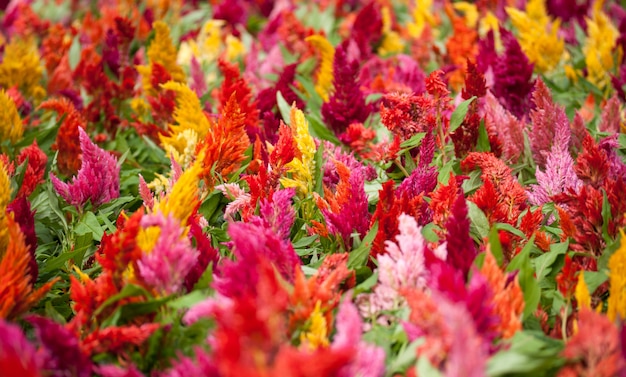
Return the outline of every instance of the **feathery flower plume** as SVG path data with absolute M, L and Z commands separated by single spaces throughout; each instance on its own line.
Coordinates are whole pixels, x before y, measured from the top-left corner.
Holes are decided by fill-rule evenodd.
M 12 320 L 17 318 L 32 307 L 50 290 L 56 279 L 45 284 L 36 290 L 34 286 L 33 276 L 28 268 L 30 259 L 32 258 L 18 224 L 10 216 L 6 218 L 9 237 L 7 248 L 0 250 L 0 319 L 7 319 Z
M 528 111 L 531 107 L 530 96 L 534 86 L 532 79 L 533 69 L 533 64 L 529 62 L 527 56 L 523 53 L 517 40 L 514 35 L 504 29 L 500 29 L 502 40 L 506 50 L 502 56 L 498 56 L 492 66 L 494 77 L 494 83 L 491 90 L 505 108 L 518 118 L 522 118 Z
M 546 159 L 551 146 L 556 142 L 566 142 L 565 147 L 567 147 L 569 142 L 570 137 L 569 122 L 565 113 L 564 109 L 553 102 L 550 91 L 540 78 L 535 83 L 535 89 L 532 96 L 535 107 L 530 113 L 530 118 L 532 122 L 532 127 L 529 136 L 533 157 L 538 166 L 542 168 L 545 167 Z M 557 128 L 563 135 L 558 135 L 559 139 L 555 139 Z
M 200 174 L 202 173 L 202 168 L 200 160 L 197 160 L 190 168 L 186 170 L 174 184 L 170 192 L 166 197 L 162 198 L 156 203 L 154 208 L 157 208 L 166 216 L 171 213 L 183 226 L 187 225 L 189 217 L 196 211 L 199 205 L 199 191 L 198 186 Z
M 372 111 L 372 106 L 365 103 L 365 97 L 361 89 L 358 81 L 359 69 L 359 61 L 351 59 L 348 55 L 348 50 L 352 41 L 347 41 L 338 46 L 334 54 L 333 69 L 334 76 L 332 79 L 334 90 L 329 99 L 322 105 L 321 112 L 324 120 L 338 137 L 345 133 L 350 124 L 355 123 L 363 123 Z
M 334 78 L 333 75 L 333 64 L 335 53 L 335 49 L 329 41 L 322 35 L 313 35 L 306 38 L 305 41 L 311 44 L 315 48 L 319 55 L 319 62 L 316 77 L 315 89 L 325 103 L 329 101 L 329 94 L 332 90 Z
M 368 202 L 364 187 L 364 176 L 362 170 L 350 171 L 347 166 L 337 161 L 335 163 L 339 178 L 339 182 L 332 192 L 328 187 L 324 187 L 325 198 L 318 198 L 318 204 L 324 217 L 326 224 L 329 233 L 340 236 L 346 249 L 351 249 L 353 241 L 351 236 L 353 232 L 357 233 L 362 240 L 369 228 L 370 216 L 368 209 Z
M 619 36 L 619 32 L 608 17 L 602 10 L 602 2 L 596 2 L 592 14 L 592 18 L 586 20 L 587 26 L 587 39 L 583 51 L 585 58 L 585 65 L 587 69 L 587 79 L 594 85 L 606 93 L 610 90 L 611 84 L 611 78 L 609 73 L 613 70 L 614 63 L 613 52 L 616 43 Z
M 514 334 L 522 329 L 521 316 L 523 312 L 525 303 L 523 293 L 519 284 L 518 279 L 510 279 L 499 267 L 495 258 L 488 247 L 483 264 L 480 270 L 480 274 L 485 277 L 492 292 L 491 301 L 494 307 L 495 312 L 499 318 L 496 331 L 505 339 L 511 338 Z
M 578 314 L 578 332 L 569 339 L 561 355 L 570 361 L 559 372 L 558 377 L 579 376 L 591 376 L 606 377 L 622 375 L 626 367 L 626 363 L 622 354 L 620 331 L 610 318 L 588 309 L 582 309 Z
M 295 189 L 289 188 L 275 191 L 269 200 L 262 200 L 260 204 L 260 216 L 266 227 L 273 230 L 278 236 L 285 240 L 289 239 L 290 231 L 296 217 L 295 209 L 292 206 L 291 200 L 295 194 Z
M 506 10 L 514 26 L 519 31 L 519 40 L 523 51 L 539 72 L 543 73 L 548 72 L 555 68 L 560 61 L 564 51 L 565 43 L 559 34 L 560 20 L 552 21 L 547 13 L 545 0 L 531 0 L 526 5 L 525 12 L 508 6 Z
M 162 295 L 166 295 L 179 292 L 182 287 L 185 278 L 197 261 L 199 254 L 184 233 L 184 229 L 179 221 L 170 214 L 167 218 L 161 212 L 153 215 L 147 215 L 142 218 L 140 226 L 145 230 L 156 227 L 161 231 L 150 250 L 145 250 L 141 258 L 137 261 L 138 271 L 143 281 Z
M 254 140 L 257 135 L 263 136 L 259 123 L 259 109 L 246 79 L 241 77 L 238 66 L 230 63 L 221 58 L 218 61 L 218 67 L 224 76 L 224 80 L 220 88 L 218 95 L 219 105 L 218 110 L 220 114 L 224 114 L 231 98 L 234 95 L 241 112 L 246 116 L 244 121 L 246 131 L 250 140 Z
M 0 319 L 0 368 L 6 376 L 35 377 L 40 377 L 44 375 L 41 370 L 42 368 L 42 360 L 40 356 L 33 345 L 29 343 L 22 331 L 17 325 L 7 322 L 3 319 Z
M 364 63 L 360 70 L 358 81 L 365 95 L 376 93 L 411 92 L 419 94 L 423 93 L 425 89 L 424 83 L 425 75 L 417 62 L 410 56 L 403 54 L 398 54 L 385 59 L 376 55 L 371 57 L 368 61 Z
M 470 222 L 468 216 L 468 210 L 465 198 L 461 189 L 451 208 L 451 212 L 446 222 L 446 235 L 445 239 L 447 244 L 447 261 L 458 270 L 462 271 L 463 276 L 467 276 L 475 258 L 478 253 L 476 246 L 470 235 Z
M 0 86 L 4 88 L 11 88 L 16 86 L 27 98 L 33 98 L 40 101 L 45 95 L 45 90 L 41 85 L 43 74 L 43 69 L 37 48 L 33 40 L 24 40 L 18 37 L 12 37 L 10 43 L 5 44 L 2 62 L 0 64 Z
M 118 197 L 120 188 L 119 180 L 120 174 L 120 168 L 117 164 L 117 159 L 108 152 L 100 148 L 92 142 L 87 134 L 82 128 L 78 128 L 82 155 L 82 160 L 81 167 L 77 175 L 73 179 L 71 185 L 61 181 L 53 174 L 49 175 L 56 192 L 69 203 L 77 208 L 82 208 L 89 200 L 95 208 Z
M 498 100 L 491 91 L 488 91 L 485 97 L 485 104 L 484 108 L 485 114 L 485 125 L 487 129 L 497 129 L 497 134 L 502 146 L 502 156 L 505 161 L 517 162 L 523 154 L 524 148 L 524 133 L 525 125 L 501 105 Z
M 162 21 L 157 21 L 152 25 L 155 32 L 155 36 L 147 51 L 147 56 L 149 61 L 148 65 L 137 66 L 137 71 L 141 74 L 142 78 L 143 88 L 145 92 L 151 95 L 155 95 L 158 88 L 154 87 L 151 80 L 155 64 L 162 66 L 169 75 L 173 81 L 180 82 L 184 82 L 185 78 L 185 74 L 180 66 L 176 63 L 177 52 L 176 48 L 173 44 L 170 34 L 170 30 L 166 23 Z
M 76 109 L 72 103 L 65 99 L 53 99 L 43 102 L 40 106 L 41 109 L 55 110 L 59 117 L 64 116 L 63 121 L 59 128 L 58 134 L 52 147 L 52 151 L 58 151 L 57 165 L 60 172 L 65 175 L 68 176 L 77 172 L 81 166 L 81 153 L 80 140 L 78 128 L 86 129 L 86 121 L 80 113 Z
M 218 122 L 197 145 L 195 152 L 199 154 L 198 159 L 202 164 L 201 178 L 206 182 L 210 191 L 214 187 L 215 183 L 221 179 L 226 179 L 240 167 L 242 162 L 246 159 L 245 151 L 250 145 L 250 140 L 246 132 L 245 124 L 246 114 L 242 113 L 241 108 L 238 104 L 236 93 L 233 93 L 222 110 Z
M 65 327 L 45 317 L 31 315 L 26 318 L 28 322 L 34 326 L 38 341 L 41 346 L 40 350 L 42 362 L 42 369 L 54 376 L 64 376 L 69 375 L 79 377 L 88 377 L 92 375 L 92 363 L 88 356 L 80 349 L 79 341 L 75 334 Z
M 46 167 L 48 159 L 46 154 L 38 147 L 36 138 L 31 145 L 21 150 L 16 163 L 21 164 L 28 161 L 22 185 L 19 189 L 17 196 L 18 197 L 28 198 L 39 184 L 43 181 Z
M 343 377 L 359 376 L 364 377 L 379 377 L 384 374 L 385 364 L 385 353 L 382 348 L 369 344 L 362 340 L 362 333 L 363 323 L 355 306 L 350 300 L 343 300 L 339 307 L 336 319 L 336 327 L 337 331 L 330 348 L 339 350 L 347 348 L 351 348 L 355 349 L 354 358 L 340 370 L 338 376 Z
M 14 101 L 7 94 L 4 90 L 0 90 L 0 110 L 2 114 L 0 121 L 0 142 L 2 141 L 9 140 L 13 144 L 17 143 L 21 138 L 23 133 L 23 125 Z
M 580 271 L 578 275 L 578 281 L 576 285 L 575 292 L 575 296 L 578 308 L 581 309 L 591 309 L 591 298 L 589 290 L 584 278 L 584 271 Z
M 29 200 L 24 197 L 17 197 L 7 206 L 7 213 L 11 213 L 14 219 L 19 226 L 21 231 L 25 238 L 25 243 L 29 250 L 31 258 L 29 260 L 29 272 L 32 277 L 32 281 L 35 282 L 38 277 L 38 266 L 35 253 L 38 245 L 37 235 L 35 229 L 35 221 L 34 216 L 35 212 L 31 210 L 31 205 Z M 0 250 L 2 250 L 2 243 L 0 240 Z M 2 220 L 0 220 L 0 224 L 2 224 Z M 0 239 L 2 236 L 0 231 Z
M 610 277 L 609 275 L 610 293 L 608 303 L 607 316 L 611 322 L 616 321 L 618 317 L 622 319 L 626 318 L 626 235 L 622 230 L 621 233 L 620 246 L 610 258 L 609 263 Z
M 598 130 L 612 134 L 618 133 L 620 131 L 621 119 L 620 102 L 617 96 L 613 95 L 608 101 L 605 105 L 602 111 L 600 123 L 598 127 Z
M 0 160 L 0 257 L 7 246 L 9 241 L 9 237 L 7 213 L 7 208 L 11 200 L 11 188 L 9 176 L 7 172 L 7 168 L 2 160 Z
M 452 5 L 448 1 L 444 5 L 444 10 L 451 22 L 453 30 L 453 34 L 446 42 L 447 55 L 454 68 L 449 78 L 450 84 L 453 88 L 458 89 L 463 82 L 464 72 L 466 69 L 466 62 L 473 62 L 478 52 L 478 47 L 476 43 L 478 35 L 475 29 L 467 25 L 463 17 L 457 16 Z
M 292 187 L 296 188 L 298 192 L 305 195 L 312 190 L 313 176 L 315 165 L 314 156 L 317 149 L 314 140 L 309 132 L 309 127 L 302 111 L 292 106 L 290 114 L 290 124 L 300 155 L 286 165 L 289 169 L 288 172 L 292 174 L 292 178 L 282 177 L 279 182 L 286 188 Z
M 203 111 L 201 104 L 196 94 L 185 84 L 171 81 L 161 85 L 162 89 L 173 91 L 176 95 L 176 106 L 173 117 L 177 124 L 173 124 L 169 125 L 169 133 L 165 135 L 160 134 L 159 136 L 164 149 L 167 155 L 173 155 L 175 160 L 183 166 L 186 167 L 190 165 L 195 157 L 195 149 L 199 139 L 203 139 L 213 126 Z

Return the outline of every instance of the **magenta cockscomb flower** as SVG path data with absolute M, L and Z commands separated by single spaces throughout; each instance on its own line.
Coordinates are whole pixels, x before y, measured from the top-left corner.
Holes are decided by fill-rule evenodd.
M 39 351 L 43 364 L 42 366 L 50 376 L 64 376 L 87 377 L 92 376 L 92 363 L 89 357 L 81 350 L 77 336 L 64 326 L 55 322 L 48 318 L 37 316 L 29 316 L 26 320 L 34 326 L 36 335 L 41 347 Z
M 288 240 L 290 235 L 291 228 L 295 220 L 296 216 L 295 210 L 292 205 L 292 199 L 295 194 L 295 188 L 288 188 L 286 189 L 278 190 L 274 192 L 270 200 L 262 200 L 260 206 L 260 216 L 259 220 L 267 227 L 274 231 L 277 235 L 283 239 Z
M 218 276 L 215 277 L 214 286 L 219 293 L 226 297 L 240 297 L 251 290 L 255 290 L 259 277 L 257 266 L 262 259 L 269 261 L 286 280 L 293 281 L 296 269 L 301 263 L 290 242 L 280 237 L 271 229 L 259 224 L 234 222 L 228 227 L 228 233 L 231 238 L 232 250 L 236 261 L 226 260 L 219 266 Z
M 185 278 L 197 261 L 199 253 L 191 244 L 190 240 L 184 234 L 184 229 L 172 215 L 165 217 L 161 212 L 151 215 L 147 215 L 142 218 L 140 225 L 145 229 L 152 227 L 160 227 L 160 232 L 151 251 L 143 254 L 141 258 L 137 263 L 140 274 L 144 282 L 162 294 L 170 294 L 179 292 L 182 287 Z
M 367 343 L 362 340 L 363 323 L 360 317 L 357 309 L 350 300 L 344 300 L 340 305 L 336 320 L 336 326 L 337 332 L 330 349 L 340 350 L 345 349 L 355 349 L 354 358 L 339 371 L 338 376 L 343 377 L 359 376 L 364 377 L 376 377 L 384 375 L 385 365 L 385 351 L 381 348 Z
M 318 199 L 318 204 L 321 208 L 322 213 L 329 233 L 339 236 L 343 240 L 344 246 L 349 250 L 352 246 L 352 233 L 357 232 L 362 239 L 369 229 L 369 224 L 371 216 L 368 209 L 368 199 L 364 187 L 365 180 L 362 169 L 351 171 L 341 162 L 335 161 L 335 163 L 340 180 L 333 193 L 328 187 L 325 187 L 325 199 Z
M 470 236 L 470 222 L 468 216 L 468 209 L 464 195 L 461 191 L 452 205 L 451 213 L 446 222 L 446 236 L 448 256 L 447 261 L 457 269 L 463 272 L 466 277 L 478 252 L 473 240 Z
M 132 363 L 129 367 L 125 368 L 115 365 L 102 365 L 95 368 L 98 375 L 102 377 L 145 377 Z
M 108 152 L 100 148 L 92 142 L 87 134 L 83 129 L 79 127 L 79 134 L 82 157 L 82 165 L 76 176 L 72 180 L 71 184 L 65 183 L 58 179 L 54 174 L 50 174 L 50 178 L 54 187 L 58 194 L 70 204 L 78 208 L 82 208 L 89 201 L 95 208 L 114 199 L 119 197 L 120 183 L 120 168 L 117 163 L 117 159 Z
M 333 68 L 334 79 L 333 80 L 334 92 L 328 101 L 322 105 L 321 112 L 324 120 L 331 130 L 338 136 L 342 135 L 352 123 L 363 123 L 367 118 L 373 109 L 371 105 L 366 104 L 365 97 L 357 80 L 359 69 L 359 62 L 355 60 L 350 60 L 347 54 L 348 43 L 342 43 L 336 50 L 334 59 Z
M 196 94 L 198 98 L 202 98 L 202 97 L 208 90 L 205 78 L 205 75 L 203 71 L 200 63 L 197 58 L 193 56 L 190 63 L 190 74 L 191 82 L 190 87 Z
M 8 375 L 13 376 L 38 377 L 43 375 L 41 372 L 42 361 L 33 345 L 29 343 L 19 327 L 0 319 L 0 371 Z
M 327 187 L 333 190 L 340 180 L 340 178 L 336 167 L 335 160 L 345 165 L 351 171 L 362 170 L 366 182 L 376 178 L 376 171 L 374 167 L 370 165 L 365 166 L 355 158 L 353 152 L 346 152 L 339 146 L 337 146 L 327 141 L 323 141 L 323 159 L 325 162 L 323 168 L 324 175 L 323 178 L 323 184 Z

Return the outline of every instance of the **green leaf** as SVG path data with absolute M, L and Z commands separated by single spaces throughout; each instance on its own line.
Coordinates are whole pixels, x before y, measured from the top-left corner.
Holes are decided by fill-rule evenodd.
M 564 360 L 558 356 L 563 348 L 563 342 L 549 338 L 542 333 L 533 331 L 520 331 L 514 335 L 511 346 L 497 353 L 488 360 L 487 365 L 487 375 L 491 377 L 506 376 L 536 376 L 555 375 L 558 368 L 563 364 Z
M 303 237 L 297 241 L 292 243 L 292 245 L 294 249 L 299 248 L 303 248 L 311 245 L 320 236 L 316 235 L 312 235 L 312 236 Z
M 74 231 L 78 235 L 83 235 L 87 233 L 92 233 L 94 240 L 99 241 L 102 239 L 104 232 L 97 218 L 93 212 L 86 212 L 81 220 L 77 225 Z
M 534 235 L 533 235 L 519 254 L 511 261 L 507 267 L 507 271 L 519 270 L 518 279 L 521 288 L 524 294 L 525 303 L 524 314 L 524 318 L 530 316 L 536 309 L 541 297 L 541 290 L 534 276 L 536 270 L 531 266 L 530 253 L 534 243 Z
M 132 284 L 127 284 L 117 295 L 112 296 L 96 309 L 93 315 L 95 317 L 102 313 L 104 309 L 121 300 L 126 298 L 131 297 L 142 295 L 149 297 L 151 296 L 145 289 L 139 286 Z
M 314 191 L 319 194 L 323 196 L 323 178 L 324 174 L 323 167 L 323 162 L 324 144 L 320 143 L 320 144 L 314 156 L 315 163 L 314 172 Z
M 358 247 L 357 247 L 350 252 L 348 263 L 348 268 L 353 269 L 358 268 L 356 267 L 364 266 L 367 262 L 373 242 L 376 236 L 378 229 L 378 222 L 376 222 L 371 228 Z
M 460 103 L 451 115 L 450 119 L 449 128 L 449 132 L 454 132 L 462 123 L 466 115 L 470 104 L 478 97 L 474 96 Z
M 508 232 L 525 240 L 527 238 L 525 234 L 523 232 L 509 224 L 505 223 L 496 223 L 494 225 L 497 230 L 503 230 Z
M 584 271 L 584 280 L 588 287 L 590 294 L 593 294 L 597 289 L 597 288 L 609 279 L 609 275 L 604 271 Z
M 277 91 L 276 96 L 279 111 L 282 117 L 285 124 L 290 124 L 290 119 L 291 105 L 287 103 L 285 99 L 280 91 Z
M 482 210 L 474 203 L 468 200 L 466 201 L 468 208 L 468 216 L 471 222 L 470 225 L 470 232 L 477 235 L 481 240 L 488 236 L 490 227 L 489 222 L 486 216 Z
M 340 145 L 340 142 L 333 132 L 327 128 L 321 120 L 316 116 L 312 114 L 305 115 L 309 123 L 309 130 L 312 136 L 319 139 L 329 141 L 336 145 Z
M 608 232 L 608 225 L 612 218 L 610 202 L 609 204 L 608 197 L 605 191 L 603 191 L 603 195 L 602 212 L 601 211 L 603 223 L 602 226 L 602 231 L 603 237 L 606 242 L 610 242 L 612 239 Z
M 178 310 L 184 309 L 188 309 L 201 302 L 207 299 L 207 294 L 201 291 L 197 290 L 169 302 L 168 307 Z
M 500 242 L 498 229 L 494 225 L 491 229 L 489 233 L 489 243 L 491 252 L 497 261 L 498 265 L 502 266 L 504 260 L 501 242 Z
M 418 146 L 426 135 L 426 133 L 422 132 L 421 133 L 417 133 L 407 140 L 406 140 L 399 145 L 403 149 L 411 149 Z
M 552 267 L 555 262 L 560 255 L 564 255 L 567 251 L 569 245 L 568 241 L 563 243 L 560 243 L 551 245 L 550 251 L 547 252 L 533 259 L 537 281 L 540 282 L 552 271 Z
M 411 364 L 415 362 L 417 355 L 416 349 L 420 346 L 425 342 L 425 338 L 419 338 L 414 341 L 410 343 L 404 345 L 402 349 L 398 353 L 396 357 L 389 363 L 388 370 L 392 373 L 402 372 L 406 370 Z
M 81 57 L 81 46 L 79 38 L 79 36 L 76 36 L 73 40 L 68 53 L 69 61 L 70 68 L 73 70 L 75 69 L 79 62 Z
M 489 140 L 489 136 L 486 129 L 484 122 L 482 119 L 478 129 L 477 151 L 482 152 L 487 152 L 491 151 L 491 146 Z

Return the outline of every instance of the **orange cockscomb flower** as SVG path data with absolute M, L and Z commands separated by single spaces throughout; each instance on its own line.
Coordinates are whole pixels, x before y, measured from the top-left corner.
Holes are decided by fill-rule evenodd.
M 522 329 L 521 315 L 524 309 L 524 296 L 517 279 L 512 279 L 511 282 L 498 265 L 496 260 L 490 250 L 487 250 L 484 262 L 480 272 L 487 280 L 489 286 L 493 292 L 492 301 L 495 311 L 500 318 L 500 321 L 497 326 L 497 331 L 501 334 L 503 338 L 509 338 Z
M 446 48 L 448 53 L 448 57 L 451 62 L 456 68 L 452 73 L 450 80 L 450 85 L 457 90 L 464 82 L 464 72 L 466 69 L 466 61 L 474 62 L 476 56 L 478 52 L 478 46 L 477 44 L 478 34 L 476 30 L 468 27 L 464 19 L 456 14 L 451 4 L 446 1 L 445 10 L 452 23 L 453 30 L 453 34 L 446 43 Z
M 25 243 L 24 236 L 21 231 L 18 224 L 13 220 L 12 216 L 8 216 L 5 221 L 8 225 L 9 241 L 6 250 L 0 250 L 0 255 L 2 255 L 0 262 L 0 318 L 12 320 L 16 318 L 27 311 L 37 303 L 49 290 L 56 281 L 56 279 L 47 283 L 38 289 L 34 289 L 32 276 L 29 267 L 29 263 L 31 255 Z
M 220 177 L 226 177 L 236 171 L 240 167 L 242 162 L 246 159 L 245 151 L 251 144 L 245 128 L 245 123 L 246 115 L 242 112 L 237 100 L 235 93 L 233 93 L 221 112 L 219 120 L 216 126 L 210 129 L 205 138 L 198 145 L 196 150 L 199 156 L 204 155 L 202 159 L 203 169 L 201 176 L 207 183 L 211 190 Z

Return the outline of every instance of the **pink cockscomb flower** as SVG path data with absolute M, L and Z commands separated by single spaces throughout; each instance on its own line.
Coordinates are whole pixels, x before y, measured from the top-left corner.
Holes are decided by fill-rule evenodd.
M 140 274 L 145 283 L 151 286 L 158 292 L 164 294 L 170 294 L 178 292 L 181 288 L 185 278 L 197 261 L 199 253 L 191 244 L 190 240 L 184 235 L 184 229 L 172 215 L 166 217 L 161 213 L 151 215 L 147 215 L 142 218 L 140 225 L 145 229 L 152 227 L 160 227 L 160 232 L 151 252 L 144 254 L 137 263 Z
M 389 240 L 385 242 L 387 252 L 378 256 L 378 283 L 372 294 L 359 296 L 360 309 L 362 314 L 367 317 L 378 317 L 381 312 L 396 309 L 404 302 L 401 292 L 407 289 L 423 289 L 427 283 L 427 270 L 425 266 L 425 254 L 429 248 L 421 233 L 421 229 L 414 218 L 403 213 L 398 218 L 399 222 L 398 228 L 400 233 L 396 236 L 397 243 Z M 445 244 L 433 252 L 440 259 L 446 259 L 447 255 Z M 378 318 L 379 322 L 385 324 L 388 319 L 384 316 Z
M 340 370 L 338 376 L 343 377 L 357 376 L 366 377 L 376 377 L 384 375 L 385 365 L 385 351 L 381 348 L 367 343 L 362 340 L 362 334 L 363 324 L 356 307 L 350 300 L 344 300 L 339 307 L 336 320 L 336 326 L 337 332 L 330 349 L 339 350 L 349 348 L 355 349 L 354 358 Z
M 74 177 L 71 184 L 65 183 L 60 180 L 53 174 L 50 175 L 51 180 L 54 187 L 58 194 L 62 197 L 70 204 L 78 208 L 82 208 L 89 200 L 95 208 L 114 199 L 119 197 L 120 183 L 119 184 L 120 170 L 116 158 L 106 151 L 100 148 L 92 142 L 86 132 L 81 128 L 79 128 L 79 133 L 82 156 L 82 164 L 77 176 Z

